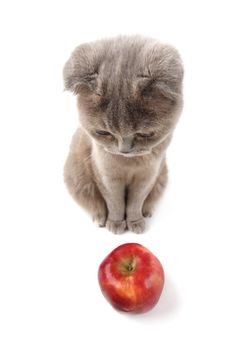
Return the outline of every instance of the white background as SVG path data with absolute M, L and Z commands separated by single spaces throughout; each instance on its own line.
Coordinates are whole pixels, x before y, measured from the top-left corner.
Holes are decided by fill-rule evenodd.
M 0 206 L 0 350 L 37 349 L 49 350 L 98 349 L 211 349 L 232 349 L 233 296 L 232 269 L 233 264 L 232 225 L 233 188 L 232 183 L 233 122 L 232 93 L 233 70 L 232 35 L 233 31 L 231 1 L 112 1 L 48 1 L 1 1 L 0 16 L 0 61 Z M 185 107 L 168 153 L 170 182 L 153 218 L 148 223 L 147 232 L 142 235 L 127 233 L 116 237 L 105 229 L 95 228 L 89 217 L 72 200 L 63 183 L 63 165 L 68 151 L 70 140 L 78 122 L 74 96 L 63 91 L 62 68 L 72 50 L 80 43 L 120 34 L 139 34 L 156 38 L 175 45 L 181 53 L 185 68 L 184 95 Z M 115 311 L 106 301 L 99 290 L 97 272 L 99 264 L 112 249 L 125 242 L 139 242 L 151 250 L 162 262 L 166 275 L 166 284 L 159 303 L 151 312 L 135 316 Z

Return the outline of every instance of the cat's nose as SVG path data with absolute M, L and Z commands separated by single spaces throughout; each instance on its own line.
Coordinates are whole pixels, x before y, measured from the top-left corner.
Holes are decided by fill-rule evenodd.
M 132 149 L 133 139 L 132 137 L 126 137 L 122 138 L 122 140 L 118 142 L 118 148 L 121 153 L 130 153 Z

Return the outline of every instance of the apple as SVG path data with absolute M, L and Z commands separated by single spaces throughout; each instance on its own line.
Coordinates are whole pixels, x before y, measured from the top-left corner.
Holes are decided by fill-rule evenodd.
M 103 294 L 113 307 L 122 311 L 139 313 L 148 311 L 154 307 L 158 301 L 162 292 L 164 284 L 164 273 L 163 268 L 159 260 L 155 257 L 153 253 L 143 246 L 137 243 L 127 243 L 119 246 L 110 253 L 99 266 L 98 277 L 100 287 Z

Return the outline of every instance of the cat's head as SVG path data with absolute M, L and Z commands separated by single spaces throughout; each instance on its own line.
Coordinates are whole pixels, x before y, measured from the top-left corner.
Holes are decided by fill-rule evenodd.
M 78 103 L 81 125 L 92 138 L 109 152 L 129 156 L 148 154 L 151 150 L 168 137 L 170 137 L 182 109 L 182 86 L 183 70 L 181 60 L 176 50 L 171 46 L 162 44 L 152 39 L 146 39 L 136 36 L 131 37 L 120 37 L 98 41 L 77 47 L 64 67 L 64 74 L 65 88 L 78 95 Z

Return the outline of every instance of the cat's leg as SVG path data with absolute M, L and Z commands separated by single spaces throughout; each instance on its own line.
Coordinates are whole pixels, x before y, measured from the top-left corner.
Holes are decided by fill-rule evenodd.
M 161 167 L 161 170 L 151 191 L 145 200 L 143 204 L 142 211 L 143 216 L 146 217 L 151 217 L 153 213 L 155 204 L 156 202 L 162 194 L 166 186 L 168 177 L 168 172 L 167 168 L 166 161 L 164 161 Z
M 107 209 L 105 201 L 98 188 L 95 182 L 92 170 L 88 158 L 83 159 L 83 154 L 70 153 L 67 159 L 64 169 L 64 179 L 69 191 L 76 202 L 86 210 L 91 215 L 93 220 L 96 225 L 101 227 L 105 226 L 107 215 Z
M 136 178 L 130 185 L 127 192 L 127 205 L 126 210 L 127 226 L 130 231 L 137 233 L 141 233 L 144 231 L 145 227 L 145 220 L 142 214 L 142 207 L 146 197 L 147 197 L 151 189 L 151 185 L 147 184 L 144 179 Z
M 130 184 L 127 198 L 127 207 L 126 211 L 127 221 L 127 226 L 129 230 L 138 233 L 142 233 L 145 228 L 145 222 L 144 217 L 152 216 L 154 205 L 156 201 L 162 193 L 166 185 L 167 179 L 167 169 L 165 159 L 162 164 L 157 178 L 155 184 L 145 181 L 145 179 L 135 178 L 133 183 Z
M 105 190 L 103 190 L 104 197 L 107 204 L 108 214 L 108 218 L 106 223 L 106 227 L 112 232 L 118 234 L 124 232 L 126 228 L 125 213 L 125 188 L 124 184 L 120 181 L 116 179 L 109 179 L 105 185 Z

